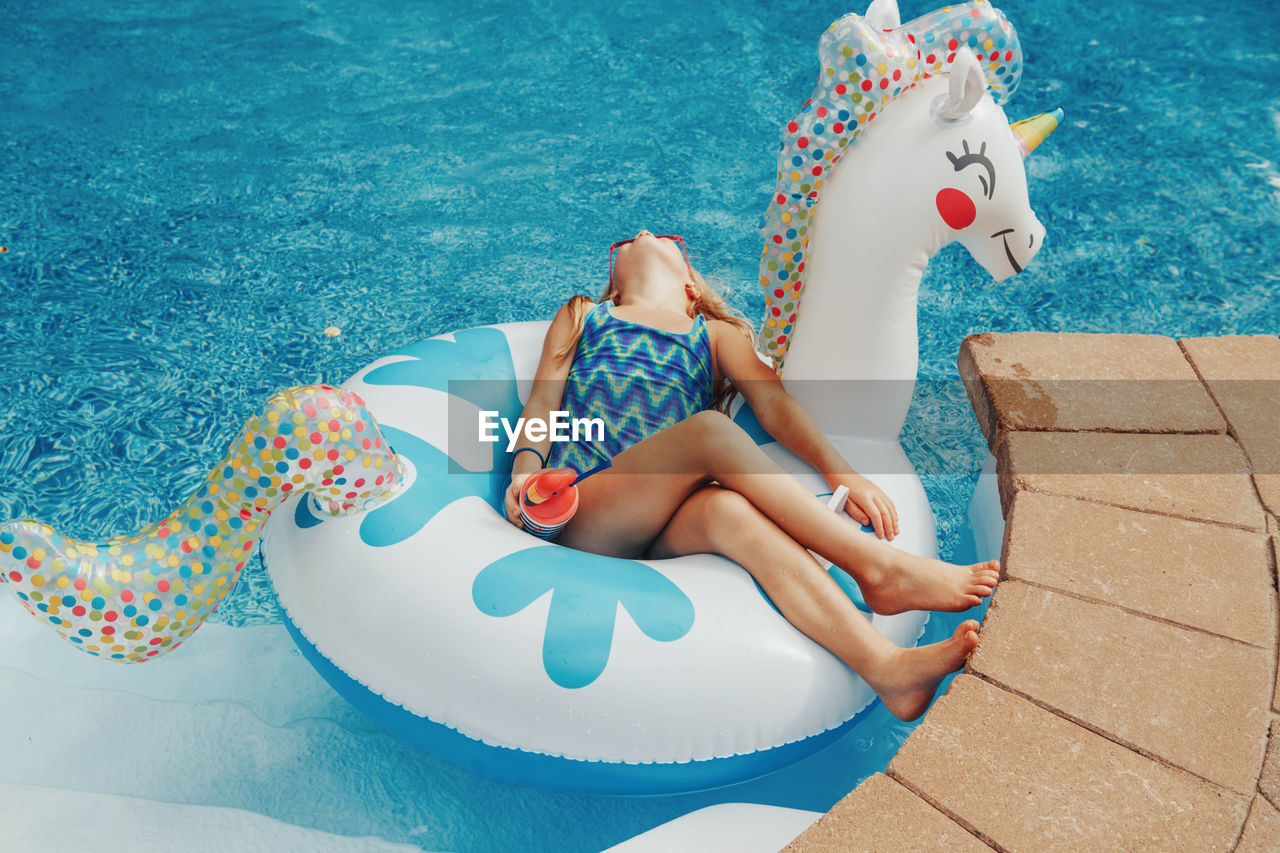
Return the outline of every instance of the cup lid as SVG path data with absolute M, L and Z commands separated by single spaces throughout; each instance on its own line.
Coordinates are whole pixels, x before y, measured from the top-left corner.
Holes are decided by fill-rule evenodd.
M 541 525 L 552 526 L 565 523 L 572 517 L 578 508 L 579 494 L 576 485 L 563 489 L 554 497 L 535 505 L 531 505 L 526 502 L 527 493 L 530 487 L 551 470 L 535 472 L 526 480 L 520 494 L 520 506 L 522 513 Z

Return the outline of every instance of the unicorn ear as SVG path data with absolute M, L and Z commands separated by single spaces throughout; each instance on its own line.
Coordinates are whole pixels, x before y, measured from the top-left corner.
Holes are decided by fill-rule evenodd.
M 873 0 L 863 18 L 874 27 L 880 30 L 889 30 L 898 28 L 901 24 L 900 13 L 896 0 Z
M 939 115 L 944 119 L 952 121 L 962 118 L 972 111 L 987 89 L 987 82 L 978 59 L 968 47 L 962 47 L 957 52 L 950 68 L 949 93 L 945 102 L 939 109 Z

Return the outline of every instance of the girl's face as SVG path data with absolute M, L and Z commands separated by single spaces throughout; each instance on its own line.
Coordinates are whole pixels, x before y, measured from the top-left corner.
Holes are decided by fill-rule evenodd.
M 614 289 L 623 292 L 628 282 L 641 279 L 667 279 L 677 288 L 683 289 L 684 283 L 689 280 L 689 269 L 681 243 L 667 237 L 658 237 L 646 230 L 641 230 L 635 237 L 619 246 L 612 255 L 612 283 Z

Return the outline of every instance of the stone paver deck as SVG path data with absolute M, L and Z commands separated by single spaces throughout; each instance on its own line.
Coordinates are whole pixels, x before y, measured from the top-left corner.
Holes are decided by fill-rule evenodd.
M 1280 337 L 1246 336 L 1176 340 L 1154 335 L 987 333 L 965 339 L 958 363 L 977 416 L 995 456 L 1006 531 L 1001 577 L 973 656 L 883 773 L 868 779 L 786 849 L 798 851 L 895 850 L 1280 850 L 1280 682 L 1277 673 L 1277 566 L 1280 552 Z
M 1248 463 L 1236 442 L 1227 435 L 1150 435 L 1127 433 L 1019 431 L 1008 433 L 1001 449 L 999 488 L 1006 517 L 1014 496 L 1021 491 L 1060 495 L 1105 503 L 1158 514 L 1210 521 L 1256 531 L 1265 529 L 1265 517 L 1249 473 Z

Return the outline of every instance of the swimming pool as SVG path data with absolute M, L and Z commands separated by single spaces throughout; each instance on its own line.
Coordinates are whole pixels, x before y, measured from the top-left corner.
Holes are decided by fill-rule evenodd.
M 848 7 L 793 3 L 695 7 L 673 3 L 475 3 L 463 14 L 451 3 L 135 3 L 119 9 L 56 1 L 10 3 L 0 40 L 5 107 L 0 164 L 0 286 L 3 290 L 0 426 L 9 450 L 0 462 L 0 516 L 41 518 L 79 537 L 131 530 L 160 516 L 185 496 L 271 389 L 312 380 L 340 381 L 384 351 L 449 329 L 546 317 L 573 292 L 597 292 L 610 242 L 641 227 L 682 232 L 697 263 L 748 317 L 759 317 L 757 224 L 768 195 L 781 126 L 813 88 L 817 35 Z M 978 330 L 1128 331 L 1183 335 L 1278 331 L 1280 99 L 1273 90 L 1279 24 L 1260 2 L 1204 11 L 1199 4 L 1138 2 L 1091 10 L 1060 2 L 1002 2 L 1028 54 L 1022 86 L 1007 110 L 1015 118 L 1063 105 L 1066 125 L 1028 161 L 1031 200 L 1050 236 L 1029 270 L 998 287 L 957 247 L 935 258 L 921 289 L 921 383 L 902 439 L 933 500 L 944 557 L 953 555 L 984 447 L 953 367 L 960 338 Z M 746 791 L 644 801 L 583 797 L 502 786 L 451 768 L 376 731 L 307 677 L 286 643 L 266 576 L 255 562 L 219 615 L 220 649 L 238 649 L 282 684 L 280 701 L 263 706 L 232 661 L 190 643 L 162 673 L 123 676 L 101 664 L 30 675 L 4 660 L 3 718 L 55 719 L 63 681 L 94 687 L 96 719 L 168 719 L 174 728 L 108 748 L 82 728 L 25 755 L 64 755 L 63 776 L 4 762 L 0 780 L 250 810 L 301 826 L 440 849 L 598 849 L 704 803 L 738 797 L 816 808 L 825 793 L 767 780 Z M 856 766 L 833 755 L 806 774 L 841 792 L 884 763 L 909 728 L 884 722 L 876 759 Z M 187 765 L 156 767 L 188 728 L 219 733 L 217 747 L 180 753 Z M 6 729 L 5 756 L 19 755 L 21 726 Z M 904 19 L 934 7 L 903 2 Z M 145 699 L 164 692 L 168 716 Z M 183 654 L 197 673 L 179 676 Z

